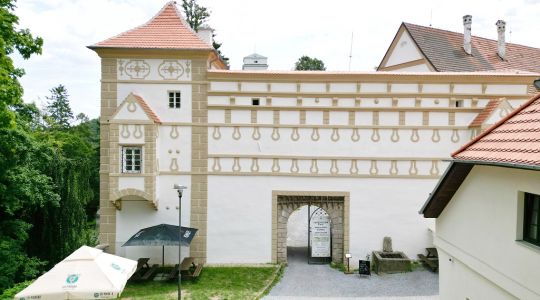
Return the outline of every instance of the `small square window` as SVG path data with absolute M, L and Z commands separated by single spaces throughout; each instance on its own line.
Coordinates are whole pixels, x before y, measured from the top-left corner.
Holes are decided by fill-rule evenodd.
M 141 173 L 142 151 L 142 147 L 122 147 L 122 173 Z
M 261 105 L 260 104 L 260 99 L 258 98 L 254 98 L 250 99 L 252 100 L 252 105 L 257 106 Z
M 181 92 L 179 91 L 170 91 L 168 92 L 169 100 L 169 108 L 180 108 L 181 106 Z
M 457 108 L 464 107 L 464 101 L 462 100 L 456 100 L 455 103 L 455 107 Z
M 524 212 L 523 240 L 536 245 L 540 247 L 540 195 L 525 193 L 524 196 L 525 203 Z

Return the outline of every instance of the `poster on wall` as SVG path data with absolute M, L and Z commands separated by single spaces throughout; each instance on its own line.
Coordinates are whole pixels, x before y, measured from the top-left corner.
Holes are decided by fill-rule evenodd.
M 324 215 L 315 215 L 311 220 L 311 257 L 330 257 L 331 253 L 330 246 L 331 248 L 330 231 L 330 221 L 329 216 L 325 214 Z

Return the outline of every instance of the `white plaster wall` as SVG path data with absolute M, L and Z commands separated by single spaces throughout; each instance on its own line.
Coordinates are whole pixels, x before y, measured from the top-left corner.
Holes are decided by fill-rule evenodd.
M 393 71 L 406 72 L 434 72 L 434 71 L 430 69 L 430 67 L 426 64 L 421 64 L 413 66 L 400 68 Z
M 191 171 L 191 127 L 183 126 L 177 126 L 176 130 L 179 136 L 175 139 L 171 137 L 172 133 L 174 137 L 173 126 L 159 126 L 159 137 L 157 143 L 158 148 L 157 148 L 159 167 L 158 165 L 159 171 L 173 171 L 172 159 L 176 158 L 178 167 L 178 171 Z
M 150 107 L 158 116 L 162 122 L 191 122 L 191 117 L 192 103 L 191 99 L 192 95 L 192 88 L 190 84 L 136 84 L 118 83 L 118 97 L 119 103 L 126 98 L 128 94 L 132 92 L 142 97 Z M 181 109 L 169 108 L 169 104 L 168 91 L 177 91 L 177 90 L 181 92 Z
M 135 111 L 129 111 L 127 108 L 127 102 L 125 106 L 124 104 L 112 119 L 117 120 L 142 120 L 146 121 L 150 119 L 149 118 L 141 107 L 138 103 L 135 103 Z M 118 99 L 121 103 L 123 100 Z
M 144 125 L 122 124 L 119 127 L 119 136 L 118 134 L 120 144 L 144 144 Z M 137 135 L 141 134 L 137 137 L 135 133 L 137 129 Z
M 223 110 L 209 109 L 208 112 L 208 122 L 211 123 L 225 123 L 225 111 Z
M 303 92 L 307 92 L 322 93 L 326 92 L 326 84 L 322 83 L 301 83 L 300 86 L 300 91 Z
M 235 110 L 231 111 L 231 123 L 240 123 L 247 124 L 251 123 L 251 112 L 247 110 Z
M 178 198 L 176 190 L 172 189 L 174 183 L 183 184 L 189 187 L 185 190 L 182 200 L 182 226 L 189 226 L 190 222 L 190 176 L 159 176 L 159 185 L 156 189 L 159 202 L 158 210 L 155 210 L 148 201 L 142 199 L 137 201 L 122 201 L 122 210 L 117 211 L 116 216 L 117 220 L 116 227 L 116 254 L 125 257 L 136 260 L 141 257 L 150 257 L 150 264 L 161 264 L 162 260 L 162 247 L 147 247 L 139 246 L 121 247 L 130 237 L 143 228 L 161 224 L 167 224 L 178 225 Z M 178 263 L 178 247 L 165 247 L 165 264 L 173 264 Z M 189 252 L 189 247 L 182 247 L 183 257 L 188 256 Z
M 438 250 L 439 260 L 439 291 L 441 300 L 468 299 L 510 300 L 513 299 L 518 299 L 505 291 L 484 277 L 468 267 L 462 262 L 446 253 L 445 251 Z
M 364 93 L 385 93 L 387 90 L 387 84 L 385 83 L 361 83 L 361 92 Z
M 294 83 L 271 83 L 271 91 L 276 92 L 296 92 L 297 89 L 297 85 Z
M 330 92 L 345 93 L 355 93 L 357 89 L 357 84 L 355 83 L 331 83 L 330 86 Z
M 493 111 L 491 115 L 485 122 L 485 124 L 490 124 L 490 125 L 494 124 L 509 114 L 511 111 L 506 110 L 499 107 L 494 111 Z
M 403 31 L 402 35 L 397 42 L 396 46 L 390 55 L 385 65 L 386 67 L 403 63 L 420 59 L 423 57 L 414 44 L 414 42 L 406 31 Z
M 518 191 L 540 194 L 540 172 L 495 167 L 475 166 L 437 220 L 436 225 L 436 246 L 485 278 L 517 298 L 524 299 L 540 299 L 540 249 L 536 247 L 526 247 L 527 243 L 515 241 L 520 239 L 518 216 L 522 214 L 518 205 Z M 454 299 L 442 294 L 443 290 L 464 289 L 459 278 L 467 272 L 462 272 L 455 276 L 441 277 L 441 299 Z M 474 294 L 475 285 L 463 291 Z M 442 274 L 446 269 L 440 269 Z
M 394 93 L 417 93 L 418 91 L 418 85 L 416 84 L 397 84 L 395 83 L 391 85 L 391 92 Z
M 331 106 L 332 102 L 332 99 L 328 98 L 303 98 L 302 100 L 303 106 L 327 106 L 325 107 Z
M 272 190 L 309 191 L 350 191 L 350 251 L 354 261 L 364 257 L 373 250 L 382 249 L 382 240 L 384 236 L 392 236 L 394 249 L 404 251 L 409 256 L 415 258 L 417 253 L 423 253 L 426 247 L 431 246 L 430 233 L 427 226 L 432 220 L 424 219 L 418 214 L 418 210 L 437 180 L 405 179 L 378 179 L 275 177 L 254 176 L 244 177 L 209 175 L 208 196 L 208 263 L 266 263 L 271 261 L 271 214 Z
M 450 89 L 449 84 L 423 84 L 422 91 L 424 93 L 449 93 Z
M 298 111 L 280 111 L 280 123 L 283 124 L 295 125 L 300 123 L 300 112 Z
M 330 112 L 329 113 L 329 124 L 334 125 L 347 125 L 349 120 L 349 114 L 348 112 L 336 111 L 332 111 Z
M 454 93 L 461 94 L 481 94 L 482 92 L 482 85 L 480 84 L 455 84 L 454 87 Z
M 135 177 L 129 176 L 131 177 L 119 177 L 118 180 L 119 180 L 118 185 L 118 190 L 121 190 L 130 188 L 137 189 L 142 191 L 146 190 L 144 188 L 144 177 Z
M 263 92 L 267 91 L 267 83 L 261 82 L 243 82 L 242 81 L 241 86 L 242 91 L 259 92 Z
M 230 98 L 226 96 L 208 96 L 208 104 L 211 105 L 229 105 L 230 103 Z
M 272 99 L 272 105 L 275 106 L 296 106 L 297 104 L 297 98 L 278 98 L 276 97 Z
M 235 82 L 227 82 L 211 81 L 210 84 L 210 90 L 213 91 L 237 91 L 238 89 L 238 84 Z
M 527 93 L 527 85 L 504 85 L 500 84 L 498 85 L 487 85 L 486 89 L 486 93 L 490 94 L 495 94 L 514 95 L 526 95 Z

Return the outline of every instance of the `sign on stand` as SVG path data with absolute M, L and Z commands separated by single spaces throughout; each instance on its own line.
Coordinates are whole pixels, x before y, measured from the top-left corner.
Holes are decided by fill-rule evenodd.
M 327 263 L 331 261 L 331 225 L 330 218 L 324 210 L 317 208 L 310 216 L 309 224 L 310 234 L 310 263 Z

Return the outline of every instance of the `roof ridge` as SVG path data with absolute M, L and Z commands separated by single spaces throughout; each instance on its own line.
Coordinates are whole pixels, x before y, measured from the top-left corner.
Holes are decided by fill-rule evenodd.
M 178 9 L 176 3 L 176 1 L 169 1 L 170 4 L 172 2 L 175 12 L 184 26 L 190 31 L 194 34 L 195 34 L 197 38 L 201 41 L 206 44 L 209 44 L 201 38 L 200 37 L 197 33 L 187 22 L 187 21 L 182 14 Z M 208 45 L 211 46 L 213 49 L 213 45 Z
M 463 152 L 473 145 L 481 139 L 502 125 L 507 121 L 522 111 L 533 103 L 540 98 L 540 92 L 526 102 L 493 125 L 481 133 L 476 137 L 451 154 L 453 158 L 459 154 Z
M 402 23 L 406 26 L 409 25 L 425 28 L 431 30 L 436 30 L 455 34 L 462 35 L 464 34 L 462 32 L 454 31 L 446 29 L 443 29 L 435 27 L 421 25 L 405 22 Z M 498 42 L 498 40 L 490 38 L 480 36 L 476 35 L 471 35 L 471 38 L 481 39 L 494 42 Z M 515 43 L 505 42 L 506 45 L 511 45 L 524 47 L 534 49 L 540 49 L 535 47 Z

